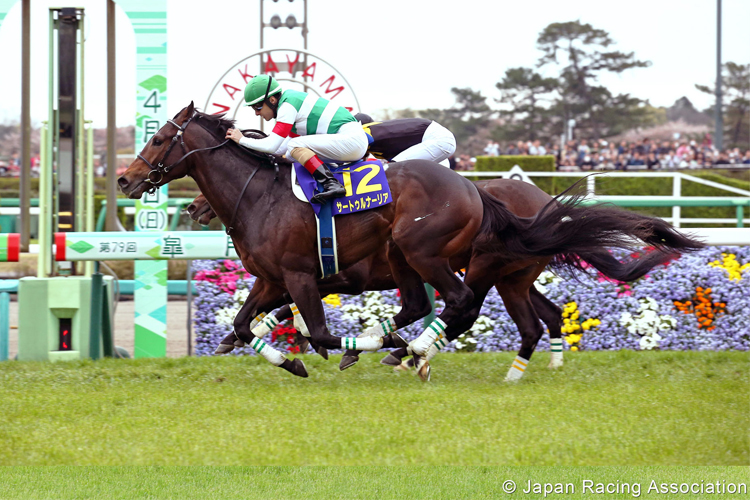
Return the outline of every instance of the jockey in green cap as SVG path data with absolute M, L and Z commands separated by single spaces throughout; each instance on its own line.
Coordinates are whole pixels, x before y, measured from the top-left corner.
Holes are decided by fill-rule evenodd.
M 293 90 L 283 91 L 278 82 L 270 75 L 257 75 L 246 85 L 244 96 L 246 104 L 254 109 L 256 115 L 268 121 L 275 118 L 276 124 L 268 137 L 260 139 L 245 138 L 237 128 L 228 129 L 226 137 L 245 147 L 267 153 L 279 153 L 286 140 L 286 154 L 304 166 L 323 187 L 324 191 L 313 197 L 313 201 L 320 203 L 332 198 L 344 196 L 345 188 L 329 171 L 321 159 L 338 162 L 349 162 L 361 159 L 367 151 L 368 139 L 363 129 L 348 110 L 329 101 L 311 94 Z

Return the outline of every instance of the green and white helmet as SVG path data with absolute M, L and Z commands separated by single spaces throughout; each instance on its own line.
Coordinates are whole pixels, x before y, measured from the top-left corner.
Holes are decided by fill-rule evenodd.
M 252 106 L 264 102 L 268 97 L 282 92 L 281 86 L 279 84 L 272 76 L 263 74 L 255 76 L 246 86 L 244 92 L 244 99 L 247 106 Z

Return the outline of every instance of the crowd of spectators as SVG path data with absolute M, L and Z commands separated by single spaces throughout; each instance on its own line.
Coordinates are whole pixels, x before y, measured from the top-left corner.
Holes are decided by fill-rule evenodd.
M 634 142 L 623 141 L 619 143 L 602 140 L 597 141 L 584 139 L 568 141 L 562 150 L 559 143 L 544 144 L 539 141 L 518 141 L 510 144 L 503 148 L 496 142 L 490 141 L 484 151 L 486 156 L 511 155 L 555 155 L 557 169 L 562 171 L 613 170 L 643 170 L 699 168 L 708 168 L 727 165 L 750 165 L 750 149 L 743 152 L 736 148 L 718 151 L 713 146 L 709 135 L 701 143 L 691 140 L 679 140 L 655 142 L 647 138 Z M 472 161 L 462 165 L 470 168 Z

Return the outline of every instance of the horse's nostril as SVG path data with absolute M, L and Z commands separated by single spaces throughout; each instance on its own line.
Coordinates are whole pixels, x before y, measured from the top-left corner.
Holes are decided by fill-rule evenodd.
M 121 189 L 124 189 L 129 184 L 128 180 L 123 177 L 119 177 L 117 182 Z

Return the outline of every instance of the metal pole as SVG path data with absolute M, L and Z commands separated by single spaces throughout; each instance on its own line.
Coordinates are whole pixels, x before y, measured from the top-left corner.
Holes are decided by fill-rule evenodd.
M 22 72 L 21 78 L 22 82 L 21 131 L 22 140 L 20 178 L 20 216 L 21 220 L 20 235 L 20 246 L 22 252 L 28 252 L 30 239 L 30 202 L 31 196 L 30 145 L 31 124 L 30 113 L 30 0 L 23 0 L 22 5 Z
M 717 0 L 717 52 L 716 85 L 715 94 L 716 92 L 715 121 L 715 146 L 718 152 L 723 149 L 723 130 L 722 97 L 722 67 L 721 44 L 721 14 L 722 0 Z
M 260 50 L 262 51 L 264 47 L 264 27 L 265 29 L 264 20 L 264 0 L 260 0 Z M 259 64 L 260 66 L 258 75 L 263 74 L 263 56 L 261 53 L 259 60 Z M 260 125 L 259 127 L 262 132 L 264 131 L 264 122 L 263 117 L 259 119 Z
M 116 174 L 117 165 L 116 150 L 116 69 L 115 4 L 113 0 L 107 0 L 107 122 L 107 145 L 106 196 L 107 202 L 106 231 L 116 231 L 118 227 L 117 222 L 117 208 L 116 199 L 117 195 Z
M 187 274 L 186 278 L 187 284 L 187 355 L 192 356 L 192 260 L 187 260 Z

